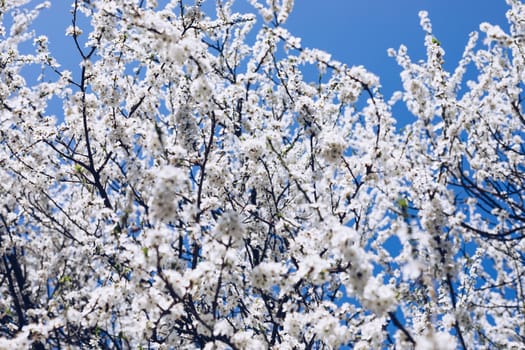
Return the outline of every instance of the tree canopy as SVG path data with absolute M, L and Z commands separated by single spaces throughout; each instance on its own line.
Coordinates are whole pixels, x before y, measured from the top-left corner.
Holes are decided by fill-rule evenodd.
M 210 349 L 412 349 L 517 349 L 525 346 L 525 115 L 523 109 L 525 66 L 525 6 L 520 0 L 508 0 L 508 29 L 482 22 L 479 34 L 473 32 L 457 67 L 449 73 L 443 66 L 444 48 L 434 36 L 427 12 L 420 13 L 427 59 L 414 63 L 403 46 L 389 52 L 402 68 L 403 91 L 384 97 L 379 78 L 361 66 L 347 66 L 320 50 L 302 47 L 301 40 L 285 28 L 294 0 L 250 0 L 254 13 L 238 13 L 233 0 L 217 0 L 214 8 L 202 1 L 71 0 L 70 53 L 80 64 L 73 70 L 64 69 L 49 50 L 45 31 L 36 33 L 30 25 L 49 2 L 34 6 L 23 0 L 2 0 L 0 12 L 0 348 Z M 401 128 L 396 126 L 395 104 L 403 104 L 417 120 Z M 28 69 L 41 73 L 37 79 L 28 76 Z

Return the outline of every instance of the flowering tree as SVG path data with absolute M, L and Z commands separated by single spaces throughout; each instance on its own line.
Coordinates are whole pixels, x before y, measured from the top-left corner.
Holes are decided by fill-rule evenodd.
M 525 278 L 525 156 L 522 84 L 525 66 L 525 8 L 521 1 L 508 0 L 510 32 L 482 23 L 486 38 L 482 47 L 474 33 L 456 70 L 451 74 L 442 67 L 444 51 L 433 35 L 426 13 L 421 13 L 421 24 L 426 34 L 427 62 L 412 63 L 404 47 L 391 52 L 401 66 L 404 90 L 387 101 L 379 94 L 379 79 L 361 67 L 348 67 L 321 51 L 305 48 L 284 26 L 294 1 L 250 1 L 257 14 L 235 13 L 232 0 L 217 1 L 215 10 L 205 14 L 200 0 L 190 6 L 183 1 L 73 0 L 71 26 L 66 30 L 79 62 L 78 70 L 64 70 L 48 50 L 46 37 L 34 35 L 29 26 L 48 2 L 29 10 L 23 0 L 0 1 L 1 23 L 0 68 L 0 249 L 0 348 L 97 348 L 313 349 L 349 347 L 360 349 L 389 347 L 402 349 L 517 348 L 524 346 Z M 401 99 L 418 120 L 398 131 L 392 106 Z M 41 74 L 36 82 L 29 82 L 25 69 L 39 67 Z M 305 68 L 318 70 L 319 80 L 311 82 L 303 75 Z M 464 82 L 467 69 L 476 71 L 475 80 Z M 32 39 L 33 52 L 22 49 Z

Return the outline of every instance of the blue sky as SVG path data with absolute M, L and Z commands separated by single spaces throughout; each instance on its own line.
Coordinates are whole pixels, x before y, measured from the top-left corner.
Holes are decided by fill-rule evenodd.
M 505 0 L 326 0 L 322 2 L 310 0 L 296 0 L 294 10 L 287 23 L 287 28 L 297 36 L 302 37 L 303 46 L 314 47 L 330 52 L 334 58 L 350 65 L 363 65 L 369 70 L 380 76 L 384 93 L 388 94 L 401 87 L 399 76 L 400 71 L 394 59 L 387 56 L 387 48 L 398 48 L 400 44 L 406 45 L 410 56 L 415 60 L 424 59 L 423 32 L 420 28 L 418 14 L 420 10 L 428 10 L 435 34 L 445 50 L 445 67 L 449 70 L 453 70 L 462 54 L 470 32 L 479 30 L 479 23 L 484 22 L 498 24 L 504 29 L 509 28 L 505 15 L 508 8 Z
M 285 26 L 295 35 L 301 37 L 303 46 L 322 49 L 332 54 L 334 58 L 350 65 L 361 65 L 380 76 L 384 93 L 388 96 L 395 90 L 400 88 L 399 69 L 394 59 L 387 56 L 387 48 L 398 48 L 400 44 L 406 44 L 413 59 L 424 59 L 423 34 L 419 26 L 418 12 L 425 9 L 429 12 L 435 34 L 446 51 L 445 67 L 450 70 L 454 68 L 462 53 L 470 32 L 479 29 L 479 24 L 485 21 L 501 25 L 504 29 L 508 27 L 505 14 L 508 7 L 504 0 L 329 0 L 322 1 L 305 0 L 295 0 L 295 7 Z M 71 22 L 68 4 L 73 1 L 52 0 L 52 7 L 44 12 L 37 23 L 37 31 L 42 31 L 49 35 L 51 48 L 60 61 L 66 59 L 71 49 L 72 40 L 64 35 L 65 29 Z M 245 0 L 237 0 L 242 10 L 252 10 Z M 215 0 L 205 0 L 214 4 Z M 194 0 L 187 0 L 190 5 Z

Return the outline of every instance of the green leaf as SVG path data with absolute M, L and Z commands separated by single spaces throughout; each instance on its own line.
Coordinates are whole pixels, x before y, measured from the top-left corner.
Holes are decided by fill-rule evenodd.
M 397 201 L 397 205 L 402 209 L 408 209 L 408 200 L 405 198 L 399 198 Z
M 409 202 L 406 198 L 402 197 L 397 200 L 397 204 L 401 211 L 401 215 L 406 221 L 409 217 L 408 209 L 409 207 Z
M 71 282 L 71 277 L 67 275 L 62 276 L 59 280 L 59 284 L 60 283 L 62 284 Z
M 80 164 L 75 164 L 74 167 L 74 171 L 77 173 L 82 173 L 83 168 L 82 167 Z

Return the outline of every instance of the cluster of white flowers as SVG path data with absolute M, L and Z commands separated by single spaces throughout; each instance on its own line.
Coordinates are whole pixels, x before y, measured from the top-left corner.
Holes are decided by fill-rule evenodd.
M 251 277 L 253 286 L 265 290 L 269 290 L 272 288 L 281 284 L 286 277 L 287 273 L 287 269 L 283 264 L 275 262 L 262 262 L 255 267 L 252 271 L 252 275 Z
M 320 147 L 320 151 L 321 155 L 327 162 L 332 163 L 336 163 L 340 162 L 342 157 L 348 146 L 342 137 L 338 135 L 330 135 L 333 136 L 329 139 L 323 139 Z
M 152 196 L 149 205 L 151 216 L 157 220 L 164 222 L 174 221 L 178 218 L 178 214 L 181 210 L 180 202 L 182 201 L 181 193 L 186 193 L 187 189 L 186 181 L 180 169 L 173 166 L 166 166 L 159 169 L 156 169 L 155 174 L 156 181 L 155 186 L 152 191 Z
M 215 227 L 215 233 L 218 238 L 228 244 L 239 244 L 242 239 L 245 232 L 244 226 L 238 213 L 234 211 L 226 211 L 222 213 Z

